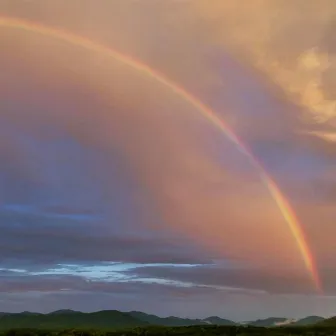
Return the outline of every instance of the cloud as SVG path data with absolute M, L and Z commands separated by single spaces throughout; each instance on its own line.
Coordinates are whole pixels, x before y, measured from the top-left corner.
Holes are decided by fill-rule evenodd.
M 6 266 L 12 264 L 22 267 L 42 267 L 62 263 L 81 262 L 88 263 L 106 261 L 130 262 L 179 263 L 197 263 L 212 260 L 198 253 L 195 245 L 182 238 L 156 235 L 150 232 L 146 235 L 136 234 L 106 234 L 104 226 L 94 225 L 81 221 L 74 223 L 73 219 L 46 218 L 42 216 L 32 216 L 26 213 L 22 214 L 8 214 L 2 212 L 1 219 L 2 223 L 1 228 L 1 245 L 2 261 Z
M 314 294 L 314 289 L 310 281 L 305 275 L 299 274 L 293 269 L 291 275 L 288 274 L 288 270 L 279 269 L 267 270 L 246 267 L 236 268 L 213 266 L 208 266 L 196 266 L 192 268 L 156 267 L 139 267 L 128 272 L 133 275 L 137 275 L 140 277 L 148 277 L 168 279 L 185 282 L 190 282 L 196 285 L 203 286 L 201 285 L 212 286 L 214 289 L 221 290 L 221 287 L 233 288 L 249 290 L 253 293 L 253 290 L 262 292 L 263 291 L 274 294 L 288 294 L 292 293 L 301 294 Z
M 133 305 L 141 311 L 144 300 L 149 311 L 203 314 L 207 311 L 229 314 L 229 307 L 236 311 L 232 316 L 251 316 L 258 298 L 267 308 L 257 307 L 260 314 L 288 312 L 275 307 L 274 301 L 284 302 L 283 293 L 312 294 L 312 287 L 297 246 L 283 217 L 262 181 L 259 173 L 226 137 L 189 104 L 164 86 L 134 70 L 99 54 L 26 32 L 1 29 L 0 132 L 4 139 L 0 145 L 0 245 L 3 291 L 13 291 L 12 296 L 3 293 L 4 306 L 15 310 L 17 302 L 31 303 L 31 309 L 57 309 L 67 304 L 91 310 L 109 306 L 111 299 L 119 310 Z M 333 72 L 332 31 L 334 4 L 322 1 L 302 12 L 303 1 L 294 1 L 285 5 L 275 0 L 259 0 L 248 5 L 226 1 L 107 1 L 49 1 L 45 3 L 4 0 L 0 6 L 1 12 L 61 28 L 87 37 L 142 60 L 182 85 L 211 107 L 242 140 L 277 183 L 297 215 L 319 267 L 328 295 L 334 295 L 332 264 L 335 211 L 334 207 L 335 161 L 333 104 L 334 99 L 329 74 Z M 118 281 L 97 280 L 105 271 L 96 269 L 115 262 L 137 264 L 132 268 L 112 272 Z M 302 309 L 310 299 L 300 297 L 292 306 Z M 200 267 L 184 267 L 180 264 L 207 264 Z M 163 300 L 169 302 L 168 307 L 159 308 Z M 229 267 L 221 266 L 220 260 L 228 261 Z M 39 305 L 36 298 L 42 296 L 43 304 Z M 181 267 L 161 266 L 173 263 Z M 22 284 L 21 297 L 16 293 Z M 95 273 L 95 281 L 87 281 Z M 130 283 L 119 282 L 126 277 Z M 179 306 L 183 299 L 184 311 Z
M 331 314 L 334 301 L 333 297 L 327 298 L 319 298 L 323 304 L 323 310 L 320 310 L 316 303 L 316 297 L 309 295 L 271 295 L 256 291 L 240 291 L 224 290 L 215 286 L 178 286 L 174 284 L 136 281 L 132 282 L 115 282 L 89 281 L 77 276 L 26 276 L 19 279 L 9 279 L 3 282 L 2 288 L 7 291 L 0 294 L 0 306 L 2 310 L 11 311 L 21 311 L 26 310 L 48 312 L 58 309 L 67 308 L 84 311 L 95 311 L 105 309 L 118 309 L 123 311 L 138 310 L 159 314 L 161 316 L 177 315 L 183 317 L 199 317 L 203 318 L 214 314 L 239 321 L 269 316 L 269 310 L 273 307 L 278 307 L 272 311 L 276 316 L 292 316 L 298 318 L 315 313 L 323 314 L 327 316 Z M 288 304 L 294 311 L 289 311 Z M 162 300 L 166 301 L 163 308 Z M 88 307 L 87 302 L 92 304 Z
M 183 283 L 192 283 L 195 288 L 211 288 L 215 291 L 222 291 L 230 293 L 234 292 L 255 295 L 265 293 L 272 295 L 310 295 L 315 296 L 315 289 L 308 277 L 294 269 L 289 273 L 286 267 L 275 269 L 262 269 L 245 266 L 241 267 L 224 267 L 219 264 L 211 265 L 197 265 L 193 267 L 173 267 L 169 265 L 145 267 L 140 266 L 130 270 L 126 270 L 124 273 L 138 277 L 139 279 L 148 277 L 175 281 Z M 336 274 L 331 264 L 329 267 L 320 268 L 320 272 L 324 285 L 324 296 L 334 296 L 336 291 L 335 282 Z
M 269 1 L 261 0 L 242 8 L 239 2 L 233 4 L 228 1 L 215 1 L 210 5 L 205 1 L 198 1 L 190 2 L 190 7 L 194 10 L 191 15 L 198 15 L 200 23 L 195 27 L 202 31 L 206 31 L 205 35 L 216 45 L 224 48 L 229 46 L 230 50 L 244 62 L 249 62 L 266 73 L 271 78 L 286 92 L 290 95 L 292 100 L 306 107 L 306 118 L 318 120 L 322 120 L 326 123 L 332 123 L 335 116 L 335 97 L 329 95 L 332 84 L 323 79 L 323 88 L 319 86 L 321 77 L 330 72 L 331 68 L 327 66 L 325 60 L 334 63 L 334 59 L 328 59 L 328 54 L 332 55 L 334 41 L 330 37 L 330 32 L 334 26 L 336 9 L 333 3 L 327 0 L 311 5 L 303 15 L 301 11 L 302 1 L 294 1 L 286 4 L 277 0 Z M 277 17 L 277 24 L 274 25 L 273 17 Z M 251 11 L 258 13 L 251 17 Z M 310 62 L 304 62 L 309 55 Z
M 319 137 L 326 140 L 327 141 L 331 142 L 335 142 L 336 140 L 336 133 L 328 132 L 323 133 L 325 132 L 315 131 L 313 131 L 308 134 L 310 134 Z
M 257 174 L 242 156 L 223 136 L 216 132 L 215 139 L 221 143 L 215 147 L 207 139 L 215 131 L 214 127 L 198 116 L 192 107 L 160 87 L 147 84 L 147 79 L 139 78 L 133 73 L 125 73 L 114 64 L 110 67 L 93 69 L 69 61 L 79 54 L 65 50 L 66 54 L 57 56 L 58 63 L 63 65 L 58 72 L 48 67 L 42 69 L 38 61 L 50 53 L 50 60 L 55 59 L 54 46 L 41 55 L 34 54 L 34 62 L 26 61 L 28 72 L 12 90 L 29 103 L 30 119 L 23 117 L 26 112 L 8 95 L 6 99 L 12 103 L 7 104 L 3 114 L 15 129 L 21 129 L 20 136 L 25 135 L 22 144 L 30 154 L 29 159 L 21 167 L 38 165 L 41 172 L 39 178 L 43 187 L 37 189 L 42 207 L 47 203 L 70 203 L 74 207 L 92 207 L 104 214 L 105 223 L 119 217 L 119 224 L 122 230 L 133 230 L 134 226 L 141 227 L 143 222 L 157 230 L 174 231 L 201 242 L 213 253 L 228 257 L 258 260 L 262 263 L 286 262 L 297 263 L 295 247 L 281 216 L 267 192 L 261 184 Z M 265 233 L 279 240 L 286 247 L 280 255 L 275 244 L 257 239 Z M 30 85 L 32 93 L 28 97 L 24 90 L 33 77 L 37 87 Z M 107 80 L 112 74 L 126 77 L 117 83 Z M 131 202 L 132 214 L 124 209 L 125 202 Z M 78 87 L 73 85 L 83 76 L 85 81 Z M 242 204 L 251 211 L 249 215 L 241 211 Z M 77 69 L 68 72 L 69 64 L 76 64 Z M 51 125 L 52 132 L 42 131 Z M 222 157 L 223 164 L 218 164 L 218 157 Z M 41 81 L 45 81 L 49 84 L 42 87 Z M 43 102 L 39 98 L 43 91 Z M 107 92 L 110 100 L 105 101 Z M 144 218 L 136 215 L 145 213 Z M 267 224 L 272 221 L 273 229 Z M 223 226 L 222 222 L 231 223 Z M 145 85 L 139 87 L 143 80 Z M 262 98 L 264 93 L 258 91 Z M 18 201 L 14 196 L 12 202 Z M 141 211 L 145 207 L 150 210 Z M 89 88 L 94 90 L 89 94 Z

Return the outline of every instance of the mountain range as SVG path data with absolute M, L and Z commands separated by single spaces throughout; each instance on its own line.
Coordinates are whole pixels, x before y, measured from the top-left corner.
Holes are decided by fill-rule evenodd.
M 281 318 L 277 317 L 272 317 L 264 319 L 260 319 L 253 321 L 244 322 L 241 324 L 251 325 L 253 326 L 264 327 L 288 326 L 286 325 L 294 326 L 301 326 L 312 325 L 325 320 L 323 317 L 317 316 L 309 316 L 302 319 Z
M 29 312 L 15 313 L 10 313 L 0 312 L 0 329 L 23 328 L 43 328 L 48 329 L 63 328 L 93 328 L 106 329 L 130 327 L 145 326 L 151 325 L 166 326 L 216 325 L 248 325 L 266 327 L 270 327 L 290 325 L 297 325 L 298 326 L 314 324 L 322 321 L 327 325 L 336 324 L 336 319 L 327 319 L 317 316 L 312 316 L 297 320 L 285 318 L 277 318 L 273 317 L 265 319 L 240 323 L 214 316 L 203 319 L 195 319 L 181 318 L 172 316 L 168 317 L 161 317 L 137 311 L 123 312 L 116 310 L 106 310 L 90 313 L 85 313 L 68 309 L 55 311 L 47 314 Z

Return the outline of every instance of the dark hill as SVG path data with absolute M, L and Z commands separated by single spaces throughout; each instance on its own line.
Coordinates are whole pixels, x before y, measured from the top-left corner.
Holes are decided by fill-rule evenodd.
M 0 314 L 0 330 L 16 328 L 24 328 L 63 329 L 74 328 L 97 329 L 108 329 L 154 325 L 172 327 L 202 325 L 236 325 L 235 322 L 213 316 L 205 319 L 195 319 L 181 318 L 172 316 L 168 317 L 161 317 L 144 313 L 139 311 L 123 312 L 115 310 L 107 310 L 90 313 L 85 313 L 66 309 L 64 310 L 59 310 L 46 314 L 25 312 L 19 313 L 4 313 Z
M 60 312 L 49 314 L 28 314 L 24 313 L 14 314 L 7 314 L 0 317 L 0 329 L 25 328 L 63 329 L 72 328 L 86 328 L 107 329 L 127 327 L 145 326 L 149 323 L 137 319 L 126 313 L 115 310 L 108 310 L 91 313 L 84 313 L 71 311 L 71 313 L 67 312 Z
M 325 320 L 323 317 L 317 316 L 309 316 L 305 318 L 304 318 L 292 323 L 291 326 L 293 325 L 297 326 L 301 326 L 312 325 L 321 322 Z
M 212 316 L 202 320 L 204 322 L 208 324 L 217 325 L 236 325 L 238 324 L 230 320 L 221 318 L 217 316 Z
M 50 313 L 49 314 L 49 315 L 54 314 L 52 315 L 68 314 L 76 313 L 80 313 L 82 312 L 72 310 L 70 309 L 63 309 L 61 310 L 54 311 Z
M 271 317 L 270 318 L 262 319 L 260 319 L 253 321 L 246 322 L 247 325 L 259 327 L 268 327 L 275 326 L 279 323 L 280 323 L 284 322 L 288 320 L 287 318 Z
M 152 325 L 165 326 L 183 326 L 200 325 L 205 324 L 202 320 L 196 319 L 190 319 L 174 317 L 173 316 L 167 317 L 162 318 L 155 315 L 152 315 L 141 312 L 135 311 L 131 311 L 133 312 L 129 312 L 130 315 L 138 319 L 146 322 Z
M 209 326 L 213 325 L 222 326 L 236 326 L 240 324 L 229 320 L 214 316 L 203 319 L 195 319 L 181 318 L 172 316 L 168 317 L 161 317 L 137 311 L 126 312 L 122 312 L 115 310 L 107 310 L 90 313 L 85 313 L 72 310 L 66 309 L 64 310 L 59 310 L 46 314 L 26 312 L 18 313 L 0 313 L 0 330 L 19 328 L 67 329 L 72 328 L 99 329 L 110 329 L 130 327 L 145 327 L 151 325 L 170 327 Z M 318 326 L 336 326 L 336 317 L 324 320 L 321 316 L 310 316 L 294 322 L 289 319 L 272 317 L 248 322 L 242 324 L 254 327 L 273 327 L 280 326 L 284 327 L 299 326 L 306 326 L 315 324 Z
M 148 314 L 141 312 L 136 311 L 132 311 L 128 313 L 134 317 L 140 320 L 147 322 L 152 325 L 167 326 L 182 326 L 203 325 L 207 325 L 211 324 L 216 325 L 235 325 L 235 322 L 217 317 L 209 317 L 205 319 L 194 319 L 180 318 L 172 316 L 163 318 L 153 315 Z
M 328 318 L 316 323 L 316 326 L 331 327 L 336 327 L 336 316 L 333 317 L 329 318 Z

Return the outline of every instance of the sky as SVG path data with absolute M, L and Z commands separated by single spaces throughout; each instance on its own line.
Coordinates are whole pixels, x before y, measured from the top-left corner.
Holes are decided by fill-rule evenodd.
M 105 309 L 138 310 L 163 316 L 206 317 L 213 315 L 240 321 L 272 316 L 300 318 L 309 315 L 331 316 L 336 314 L 336 272 L 334 260 L 336 209 L 336 40 L 332 32 L 336 24 L 335 0 L 253 0 L 160 0 L 0 0 L 0 18 L 16 18 L 79 35 L 140 61 L 179 85 L 210 108 L 241 141 L 259 163 L 258 167 L 191 103 L 158 80 L 105 54 L 34 32 L 0 24 L 0 230 L 0 311 L 15 312 L 28 311 L 47 312 L 59 309 L 94 311 Z M 264 182 L 260 166 L 276 184 L 296 216 L 323 290 L 318 291 L 284 215 Z

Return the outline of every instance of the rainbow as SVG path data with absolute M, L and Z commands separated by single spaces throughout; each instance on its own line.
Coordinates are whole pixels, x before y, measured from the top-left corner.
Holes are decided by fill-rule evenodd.
M 248 158 L 250 162 L 259 173 L 263 183 L 267 188 L 278 207 L 290 230 L 292 235 L 295 240 L 302 259 L 317 291 L 321 292 L 322 288 L 315 262 L 300 224 L 292 208 L 274 181 L 267 173 L 263 167 L 233 131 L 208 107 L 199 100 L 184 89 L 147 65 L 139 61 L 103 45 L 97 43 L 84 37 L 61 30 L 21 19 L 3 16 L 0 15 L 0 27 L 12 29 L 18 29 L 52 38 L 102 54 L 109 57 L 114 60 L 122 63 L 155 80 L 168 88 L 178 96 L 190 104 L 212 124 L 218 128 L 232 143 L 236 145 L 237 149 Z

